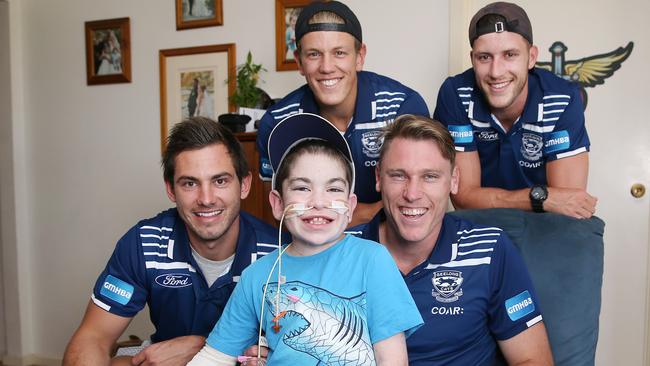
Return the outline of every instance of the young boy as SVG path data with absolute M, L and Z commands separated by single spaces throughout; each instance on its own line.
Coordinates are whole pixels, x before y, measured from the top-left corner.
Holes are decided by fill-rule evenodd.
M 392 258 L 383 245 L 343 234 L 357 202 L 354 193 L 354 168 L 349 147 L 340 132 L 322 117 L 311 114 L 296 114 L 287 118 L 275 127 L 269 138 L 270 161 L 273 168 L 273 189 L 269 197 L 274 215 L 292 235 L 291 243 L 259 260 L 245 270 L 221 318 L 210 335 L 203 350 L 195 356 L 190 365 L 232 365 L 247 347 L 258 342 L 258 332 L 264 331 L 270 349 L 268 361 L 273 365 L 407 365 L 405 338 L 422 324 L 421 317 Z

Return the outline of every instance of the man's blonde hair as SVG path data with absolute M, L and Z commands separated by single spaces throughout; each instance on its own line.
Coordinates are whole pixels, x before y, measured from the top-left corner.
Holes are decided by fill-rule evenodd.
M 419 141 L 427 140 L 435 143 L 438 147 L 443 157 L 450 162 L 453 169 L 455 161 L 455 149 L 453 139 L 447 128 L 438 121 L 422 116 L 418 116 L 410 114 L 405 114 L 396 118 L 394 122 L 385 127 L 383 133 L 383 144 L 380 152 L 379 161 L 380 165 L 393 140 L 397 138 L 401 138 Z

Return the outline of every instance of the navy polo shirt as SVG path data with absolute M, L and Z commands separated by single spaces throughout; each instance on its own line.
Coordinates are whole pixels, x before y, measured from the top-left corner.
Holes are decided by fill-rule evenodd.
M 151 335 L 152 342 L 159 342 L 181 336 L 196 335 L 207 337 L 219 318 L 244 268 L 261 256 L 273 251 L 277 246 L 277 230 L 244 212 L 240 212 L 239 233 L 234 261 L 229 272 L 218 278 L 210 288 L 192 255 L 185 224 L 174 208 L 163 212 L 152 218 L 141 221 L 127 232 L 118 242 L 112 256 L 95 284 L 92 299 L 97 306 L 113 314 L 125 317 L 133 317 L 148 303 L 151 321 L 155 327 L 155 333 Z
M 511 338 L 542 320 L 536 294 L 524 262 L 514 245 L 501 229 L 494 227 L 479 226 L 453 216 L 445 215 L 437 242 L 428 259 L 403 277 L 424 320 L 425 324 L 406 340 L 410 366 L 437 365 L 492 365 L 496 356 L 497 341 Z M 379 224 L 385 217 L 381 210 L 371 222 L 351 228 L 348 233 L 375 241 L 379 241 Z
M 573 156 L 590 150 L 590 143 L 586 129 L 582 102 L 577 85 L 569 82 L 545 70 L 534 68 L 528 73 L 528 95 L 523 113 L 507 133 L 500 122 L 492 115 L 488 104 L 476 83 L 473 68 L 447 79 L 443 84 L 439 92 L 434 118 L 447 126 L 454 139 L 456 151 L 478 151 L 481 167 L 481 186 L 514 190 L 547 183 L 546 174 L 546 162 Z
M 429 111 L 422 97 L 415 91 L 390 78 L 370 72 L 362 71 L 357 73 L 357 97 L 353 119 L 343 134 L 350 147 L 354 161 L 356 178 L 355 189 L 359 202 L 366 203 L 371 203 L 379 201 L 381 196 L 375 189 L 375 168 L 381 147 L 383 143 L 382 128 L 393 121 L 396 117 L 402 114 L 429 115 Z M 282 120 L 290 115 L 303 112 L 308 113 L 319 114 L 319 108 L 310 87 L 306 84 L 291 93 L 267 110 L 260 123 L 257 138 L 257 147 L 260 154 L 260 177 L 264 180 L 271 180 L 273 172 L 270 165 L 268 155 L 268 139 L 273 128 Z

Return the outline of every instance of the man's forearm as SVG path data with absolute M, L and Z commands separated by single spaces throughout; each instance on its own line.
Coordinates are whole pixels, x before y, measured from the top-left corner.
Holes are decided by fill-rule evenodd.
M 451 197 L 453 205 L 457 209 L 503 208 L 515 208 L 525 210 L 532 210 L 529 196 L 530 188 L 510 191 L 497 188 L 470 188 L 459 192 Z M 543 205 L 544 210 L 548 212 L 552 212 L 580 219 L 585 218 L 590 218 L 596 211 L 597 198 L 592 196 L 583 189 L 552 187 L 548 186 L 548 197 Z
M 530 188 L 510 191 L 498 188 L 491 188 L 475 187 L 460 191 L 456 194 L 451 196 L 452 203 L 456 209 L 502 208 L 515 208 L 525 210 L 531 210 L 529 194 Z
M 94 341 L 76 337 L 72 339 L 65 352 L 62 364 L 64 366 L 77 366 L 96 365 L 100 366 L 104 365 L 108 366 L 110 363 L 109 349 Z

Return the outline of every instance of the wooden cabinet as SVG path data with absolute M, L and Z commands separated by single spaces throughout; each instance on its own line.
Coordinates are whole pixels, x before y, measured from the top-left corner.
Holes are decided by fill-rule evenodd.
M 277 223 L 272 214 L 268 198 L 268 193 L 265 191 L 263 183 L 259 176 L 259 153 L 256 146 L 256 132 L 249 132 L 247 133 L 236 133 L 235 135 L 241 143 L 243 147 L 252 175 L 252 184 L 250 192 L 247 198 L 242 201 L 241 209 L 255 216 L 272 225 L 277 227 Z

